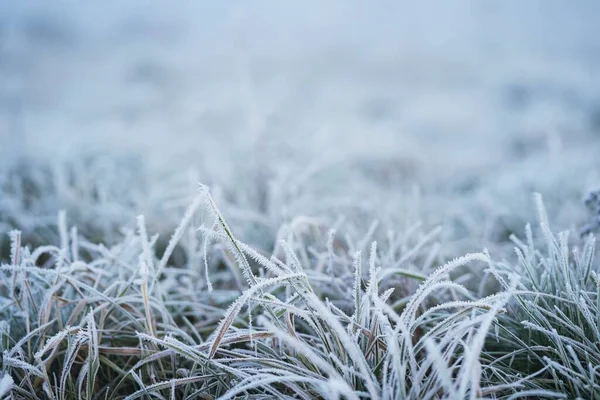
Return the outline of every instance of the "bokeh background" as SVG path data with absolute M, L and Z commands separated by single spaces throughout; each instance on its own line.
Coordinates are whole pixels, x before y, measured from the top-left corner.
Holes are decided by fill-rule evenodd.
M 320 1 L 20 1 L 0 1 L 0 167 L 3 172 L 0 199 L 0 227 L 4 232 L 17 227 L 42 243 L 55 225 L 57 210 L 67 209 L 70 220 L 97 240 L 111 241 L 123 226 L 135 226 L 135 215 L 144 213 L 155 231 L 166 232 L 174 227 L 200 182 L 210 185 L 217 202 L 243 239 L 268 250 L 280 225 L 302 216 L 322 218 L 327 226 L 346 223 L 346 230 L 364 231 L 375 219 L 382 229 L 406 230 L 418 222 L 425 228 L 442 223 L 449 254 L 486 246 L 502 248 L 510 235 L 535 218 L 531 195 L 535 191 L 542 193 L 555 226 L 576 230 L 590 218 L 580 199 L 600 183 L 600 3 L 591 0 L 565 1 Z

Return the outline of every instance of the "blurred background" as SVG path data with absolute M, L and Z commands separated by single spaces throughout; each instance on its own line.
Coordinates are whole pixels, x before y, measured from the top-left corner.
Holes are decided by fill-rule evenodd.
M 130 223 L 138 213 L 150 214 L 164 230 L 176 223 L 199 182 L 210 184 L 217 198 L 244 235 L 257 241 L 272 236 L 278 225 L 301 214 L 336 219 L 342 213 L 354 221 L 377 219 L 396 229 L 418 220 L 430 225 L 450 221 L 447 239 L 457 243 L 464 239 L 479 249 L 482 243 L 501 241 L 531 218 L 531 191 L 540 191 L 559 226 L 578 227 L 587 217 L 579 199 L 598 183 L 600 124 L 600 4 L 596 1 L 385 1 L 170 1 L 5 1 L 0 2 L 0 166 L 4 183 L 0 209 L 4 230 L 16 226 L 31 232 L 55 219 L 57 210 L 65 207 L 80 224 L 100 225 L 105 232 Z M 28 176 L 26 184 L 14 184 L 15 176 Z

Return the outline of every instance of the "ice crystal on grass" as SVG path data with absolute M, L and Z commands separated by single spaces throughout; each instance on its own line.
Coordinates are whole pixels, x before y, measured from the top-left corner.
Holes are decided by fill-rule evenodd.
M 517 273 L 521 278 L 514 300 L 510 305 L 509 312 L 499 318 L 499 345 L 489 342 L 490 351 L 495 355 L 500 350 L 505 354 L 511 354 L 510 358 L 499 357 L 492 362 L 507 379 L 514 379 L 518 376 L 531 376 L 521 381 L 520 385 L 533 393 L 537 391 L 541 394 L 551 392 L 566 394 L 568 398 L 594 398 L 600 395 L 599 374 L 593 366 L 600 362 L 598 318 L 600 314 L 597 279 L 598 263 L 594 255 L 595 241 L 592 235 L 576 246 L 569 245 L 567 232 L 555 235 L 549 231 L 548 219 L 540 196 L 535 196 L 546 249 L 539 251 L 528 228 L 526 243 L 516 240 L 518 260 L 515 264 L 509 263 L 494 263 L 489 266 L 501 277 Z
M 418 275 L 398 268 L 425 248 L 427 239 L 416 242 L 416 249 L 406 249 L 398 264 L 395 253 L 371 244 L 368 271 L 363 275 L 361 252 L 350 248 L 333 253 L 331 235 L 322 248 L 331 263 L 329 269 L 318 268 L 321 258 L 313 248 L 314 257 L 297 257 L 298 242 L 280 241 L 285 259 L 270 258 L 236 238 L 208 192 L 203 188 L 182 220 L 161 260 L 162 274 L 153 271 L 156 240 L 148 237 L 143 216 L 138 218 L 138 235 L 132 233 L 112 249 L 80 242 L 92 256 L 91 261 L 81 261 L 59 249 L 46 270 L 31 265 L 29 252 L 12 259 L 19 264 L 2 266 L 2 273 L 14 278 L 20 299 L 1 312 L 27 322 L 19 340 L 8 343 L 2 368 L 10 373 L 19 394 L 45 391 L 66 399 L 80 392 L 86 399 L 125 395 L 133 399 L 149 393 L 159 396 L 191 396 L 202 391 L 229 398 L 241 393 L 281 397 L 328 398 L 336 393 L 348 398 L 425 398 L 452 387 L 452 391 L 464 396 L 485 390 L 486 365 L 481 363 L 482 342 L 500 310 L 503 293 L 474 301 L 464 287 L 447 279 L 452 269 L 471 261 L 490 261 L 486 255 L 471 255 L 451 261 L 430 274 L 398 311 L 388 303 L 394 297 L 395 287 L 386 287 L 383 280 L 400 273 L 406 279 L 424 280 Z M 181 233 L 202 204 L 206 205 L 213 230 L 200 230 L 222 244 L 246 278 L 246 286 L 240 294 L 229 281 L 216 279 L 212 292 L 181 284 L 189 276 L 202 280 L 206 272 L 168 266 L 169 253 L 182 237 Z M 67 250 L 74 238 L 65 236 L 60 247 Z M 95 386 L 110 379 L 98 394 Z M 64 217 L 58 227 L 68 232 Z M 208 248 L 197 240 L 198 252 Z M 44 298 L 43 302 L 31 301 L 30 296 Z M 185 378 L 172 372 L 187 370 Z M 361 239 L 373 237 L 372 229 Z M 452 296 L 462 296 L 464 300 L 452 300 Z M 11 339 L 20 334 L 10 331 Z M 20 247 L 14 244 L 14 255 Z

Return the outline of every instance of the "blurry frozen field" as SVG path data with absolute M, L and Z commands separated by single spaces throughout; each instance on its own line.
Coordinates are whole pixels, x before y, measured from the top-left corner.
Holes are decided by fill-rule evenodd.
M 453 220 L 452 240 L 464 237 L 498 241 L 510 230 L 521 232 L 525 222 L 532 219 L 531 192 L 542 192 L 554 223 L 567 228 L 578 228 L 588 218 L 579 198 L 600 183 L 600 3 L 593 1 L 453 1 L 448 2 L 346 1 L 102 1 L 4 1 L 0 3 L 0 152 L 4 165 L 11 165 L 21 154 L 58 165 L 97 155 L 104 157 L 92 167 L 84 163 L 74 169 L 88 173 L 82 186 L 103 186 L 103 206 L 86 209 L 96 217 L 110 215 L 126 226 L 138 212 L 158 213 L 172 205 L 185 205 L 196 182 L 209 183 L 230 219 L 263 223 L 272 235 L 279 224 L 299 215 L 379 219 L 387 228 L 404 229 L 419 219 L 430 225 Z M 31 225 L 43 215 L 53 219 L 58 208 L 86 206 L 86 196 L 69 195 L 54 187 L 55 199 L 32 211 Z M 5 202 L 3 213 L 19 214 L 24 206 Z M 486 242 L 469 243 L 479 249 Z

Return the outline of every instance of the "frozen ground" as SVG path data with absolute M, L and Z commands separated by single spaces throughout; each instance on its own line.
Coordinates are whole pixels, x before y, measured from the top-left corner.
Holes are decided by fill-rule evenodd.
M 54 158 L 102 149 L 134 152 L 164 172 L 200 164 L 224 182 L 235 171 L 258 162 L 276 173 L 287 167 L 294 172 L 309 165 L 356 160 L 383 172 L 387 160 L 406 167 L 406 173 L 420 180 L 442 182 L 475 175 L 496 186 L 513 167 L 514 182 L 533 172 L 526 162 L 552 149 L 568 152 L 591 148 L 597 131 L 600 51 L 597 23 L 600 8 L 591 1 L 568 5 L 557 2 L 452 2 L 445 5 L 424 4 L 417 6 L 392 2 L 366 6 L 356 2 L 305 2 L 295 5 L 263 1 L 251 6 L 242 2 L 155 3 L 113 2 L 81 5 L 77 2 L 25 2 L 3 2 L 1 13 L 2 117 L 4 142 L 13 138 L 24 151 Z M 566 165 L 558 170 L 578 173 Z
M 285 218 L 322 211 L 336 212 L 335 196 L 367 208 L 372 218 L 383 218 L 393 226 L 406 216 L 396 215 L 407 198 L 406 189 L 418 184 L 423 192 L 414 212 L 432 224 L 467 213 L 482 227 L 501 215 L 522 215 L 534 190 L 542 192 L 553 214 L 564 227 L 581 222 L 575 203 L 598 178 L 596 174 L 600 107 L 600 41 L 597 36 L 600 7 L 590 0 L 571 4 L 540 1 L 450 2 L 443 5 L 425 2 L 419 5 L 387 1 L 367 5 L 352 1 L 306 1 L 293 5 L 286 2 L 155 2 L 9 2 L 0 5 L 0 114 L 3 161 L 15 159 L 20 152 L 59 162 L 102 152 L 111 164 L 113 154 L 135 158 L 144 165 L 145 191 L 157 192 L 165 184 L 164 174 L 181 176 L 194 169 L 197 179 L 243 197 L 272 186 L 281 203 L 267 211 Z M 310 170 L 315 175 L 299 183 L 295 181 Z M 239 177 L 255 173 L 259 183 Z
M 238 236 L 268 255 L 276 251 L 275 242 L 286 223 L 293 227 L 318 217 L 323 233 L 332 228 L 352 238 L 361 238 L 365 253 L 372 238 L 385 242 L 389 231 L 417 238 L 439 225 L 443 226 L 434 264 L 486 247 L 496 260 L 512 256 L 511 232 L 521 236 L 526 223 L 537 220 L 531 193 L 541 192 L 554 229 L 577 230 L 591 218 L 581 199 L 600 183 L 600 3 L 547 1 L 362 2 L 358 1 L 200 1 L 196 2 L 122 1 L 0 1 L 0 225 L 2 257 L 8 257 L 8 230 L 20 228 L 26 245 L 57 244 L 57 212 L 67 210 L 67 220 L 91 241 L 115 244 L 124 237 L 121 228 L 136 229 L 136 215 L 145 214 L 149 235 L 159 231 L 166 241 L 197 192 L 199 182 L 209 185 L 216 203 Z

